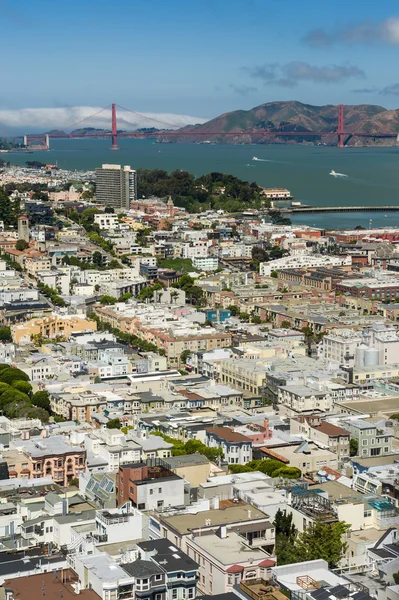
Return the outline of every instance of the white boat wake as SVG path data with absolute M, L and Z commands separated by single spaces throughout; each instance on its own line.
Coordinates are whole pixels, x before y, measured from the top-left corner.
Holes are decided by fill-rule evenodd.
M 334 170 L 330 170 L 332 171 L 328 174 L 336 178 L 347 178 L 348 176 L 348 175 L 341 173 L 335 172 Z
M 255 156 L 251 159 L 254 161 L 267 162 L 272 162 L 271 160 L 259 158 Z

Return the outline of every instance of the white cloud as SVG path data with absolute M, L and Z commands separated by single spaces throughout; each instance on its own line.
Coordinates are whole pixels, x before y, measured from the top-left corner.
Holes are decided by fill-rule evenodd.
M 331 45 L 335 43 L 369 44 L 375 42 L 387 45 L 399 45 L 399 17 L 391 17 L 378 22 L 367 21 L 348 26 L 334 31 L 327 31 L 323 29 L 316 29 L 311 31 L 305 36 L 304 41 L 314 47 L 319 47 Z
M 258 65 L 254 67 L 244 67 L 243 69 L 253 78 L 262 80 L 266 83 L 273 83 L 285 87 L 294 87 L 301 81 L 312 81 L 316 83 L 336 83 L 349 78 L 355 78 L 364 77 L 364 71 L 357 67 L 349 64 L 343 65 L 333 65 L 317 66 L 301 61 L 293 61 L 282 66 L 277 63 Z
M 101 107 L 81 106 L 82 107 L 50 108 L 28 108 L 13 110 L 0 110 L 0 135 L 3 130 L 14 130 L 30 132 L 34 131 L 38 133 L 54 129 L 65 129 L 72 125 L 74 128 L 85 127 L 111 129 L 111 109 L 106 109 L 93 117 L 87 118 L 95 113 L 101 111 Z M 132 130 L 143 127 L 170 128 L 178 128 L 189 124 L 204 123 L 209 119 L 180 114 L 166 113 L 144 113 L 140 116 L 117 108 L 117 129 Z M 79 124 L 84 119 L 88 120 Z

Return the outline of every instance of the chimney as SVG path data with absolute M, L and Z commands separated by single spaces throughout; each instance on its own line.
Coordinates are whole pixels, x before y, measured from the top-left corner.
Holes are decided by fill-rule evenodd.
M 248 510 L 248 519 L 251 519 L 252 518 L 252 514 L 251 510 Z
M 220 539 L 226 539 L 227 537 L 227 527 L 224 525 L 220 527 L 219 531 L 219 535 Z
M 24 431 L 23 433 L 22 431 L 21 439 L 24 440 L 29 440 L 30 438 L 30 432 L 28 431 Z

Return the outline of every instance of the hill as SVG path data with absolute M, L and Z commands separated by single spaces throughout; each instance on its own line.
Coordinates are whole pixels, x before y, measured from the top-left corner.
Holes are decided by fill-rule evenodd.
M 330 144 L 336 145 L 336 135 L 331 135 L 337 128 L 338 107 L 333 105 L 315 106 L 294 101 L 272 102 L 260 105 L 249 110 L 239 110 L 223 114 L 201 125 L 188 126 L 179 130 L 186 133 L 175 141 L 207 141 L 206 133 L 225 132 L 230 135 L 209 136 L 210 141 L 227 143 L 293 143 L 308 142 Z M 368 133 L 388 132 L 393 133 L 399 132 L 399 110 L 388 110 L 379 105 L 359 105 L 345 106 L 345 130 Z M 396 138 L 367 138 L 351 137 L 345 141 L 349 145 L 396 145 Z M 277 135 L 280 131 L 316 132 L 326 132 L 321 135 L 309 136 L 303 136 Z M 266 129 L 276 132 L 276 136 L 264 136 L 255 132 Z M 202 133 L 201 139 L 197 135 L 189 136 L 189 132 Z M 251 136 L 245 134 L 251 132 Z

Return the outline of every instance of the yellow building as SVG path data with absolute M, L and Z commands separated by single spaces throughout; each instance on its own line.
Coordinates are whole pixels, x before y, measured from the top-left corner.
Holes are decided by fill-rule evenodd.
M 97 327 L 96 322 L 88 320 L 86 317 L 80 315 L 62 316 L 54 314 L 45 317 L 32 319 L 26 322 L 13 325 L 11 329 L 13 341 L 17 344 L 25 344 L 31 341 L 32 336 L 40 336 L 47 339 L 53 339 L 59 336 L 67 338 L 71 333 L 78 332 L 82 332 L 86 330 L 96 331 Z

